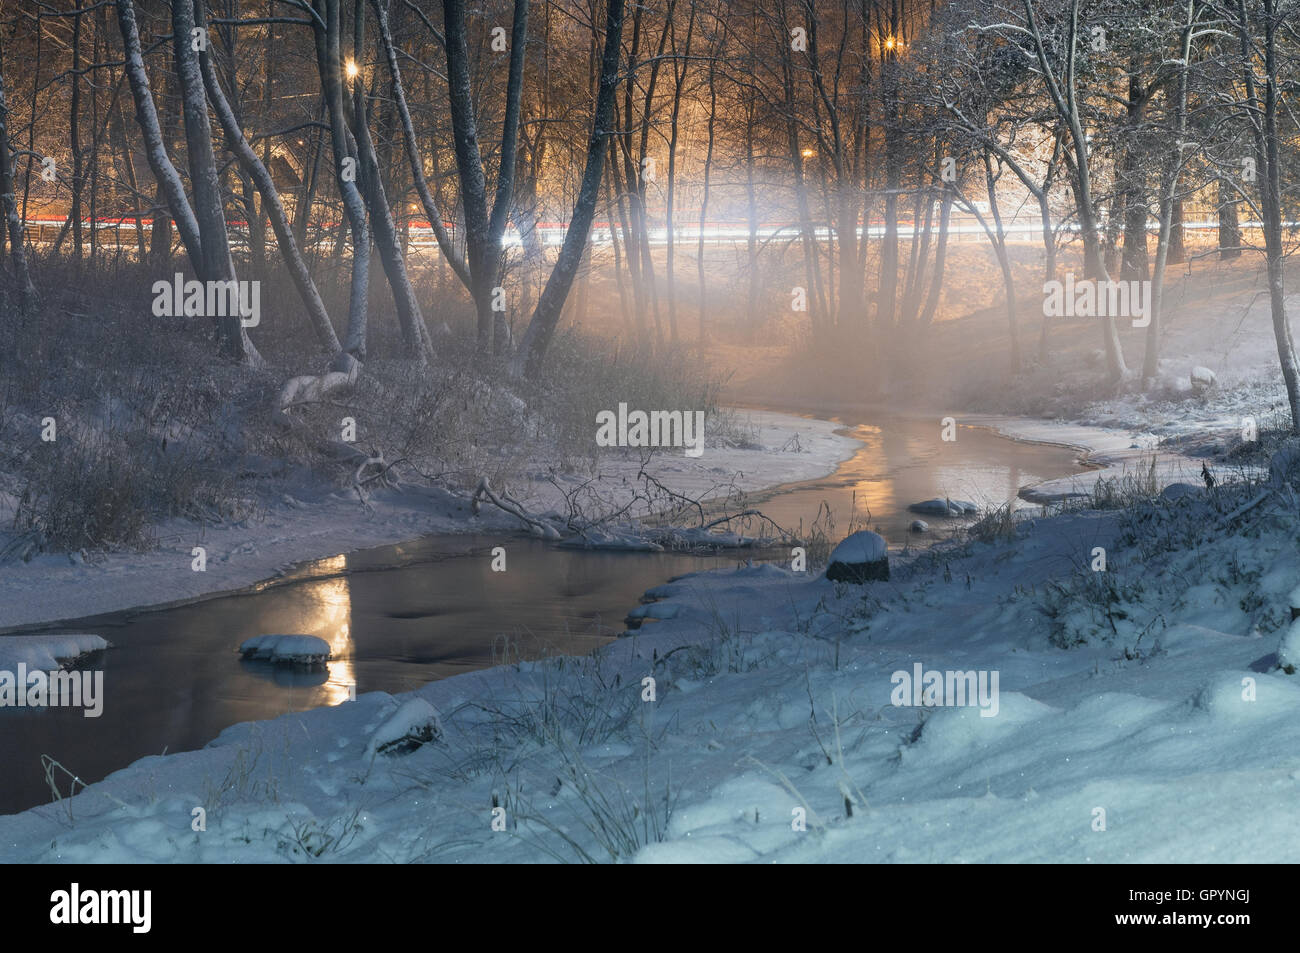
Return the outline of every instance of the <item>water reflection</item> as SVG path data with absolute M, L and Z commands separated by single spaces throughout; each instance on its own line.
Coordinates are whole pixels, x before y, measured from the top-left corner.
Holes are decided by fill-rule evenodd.
M 331 661 L 327 664 L 328 678 L 324 687 L 326 705 L 337 705 L 354 697 L 356 682 L 351 626 L 351 604 L 350 583 L 347 576 L 339 575 L 309 585 L 308 595 L 314 602 L 312 609 L 313 615 L 303 632 L 325 639 L 331 645 Z M 347 556 L 341 555 L 317 562 L 316 569 L 328 573 L 341 573 L 347 569 Z
M 0 716 L 0 812 L 10 812 L 49 800 L 39 756 L 46 752 L 91 781 L 142 756 L 201 747 L 231 724 L 347 701 L 355 691 L 403 692 L 436 679 L 487 666 L 522 653 L 582 654 L 608 641 L 623 629 L 622 620 L 644 591 L 674 576 L 703 569 L 730 567 L 752 554 L 744 552 L 705 558 L 674 553 L 640 554 L 559 550 L 532 539 L 507 539 L 509 572 L 492 573 L 490 552 L 503 538 L 430 539 L 320 560 L 252 591 L 162 611 L 126 613 L 66 623 L 50 632 L 101 632 L 115 647 L 104 654 L 105 704 L 103 717 L 87 720 L 71 708 Z M 938 441 L 938 421 L 886 421 L 854 429 L 865 445 L 831 477 L 763 500 L 758 507 L 787 528 L 811 523 L 824 501 L 834 508 L 836 539 L 848 531 L 854 502 L 896 547 L 909 540 L 907 504 L 943 494 L 988 504 L 1013 498 L 1020 484 L 1079 472 L 1068 449 L 1011 443 L 982 431 L 962 428 L 955 444 Z M 328 640 L 334 657 L 325 672 L 309 673 L 241 660 L 237 648 L 245 638 L 268 633 L 305 633 Z M 963 522 L 928 518 L 936 536 Z
M 1012 442 L 982 428 L 960 426 L 955 441 L 941 441 L 939 417 L 931 419 L 891 418 L 872 425 L 846 423 L 845 430 L 864 445 L 831 476 L 758 501 L 756 506 L 784 528 L 808 527 L 823 502 L 834 512 L 834 538 L 842 537 L 852 527 L 878 529 L 894 547 L 919 542 L 909 528 L 916 515 L 907 510 L 910 504 L 933 498 L 961 499 L 976 503 L 982 510 L 1009 503 L 1018 508 L 1030 506 L 1017 497 L 1022 487 L 1082 470 L 1074 451 L 1064 448 Z M 929 540 L 950 535 L 970 521 L 925 516 Z

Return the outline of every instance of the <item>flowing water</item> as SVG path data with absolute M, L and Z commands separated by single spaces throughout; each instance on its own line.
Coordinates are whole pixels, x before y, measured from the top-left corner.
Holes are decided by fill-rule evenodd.
M 270 584 L 172 609 L 132 611 L 60 623 L 44 632 L 97 632 L 114 646 L 88 662 L 105 673 L 102 716 L 86 719 L 80 709 L 0 709 L 0 813 L 15 812 L 51 799 L 40 756 L 48 755 L 89 783 L 143 756 L 200 748 L 228 725 L 341 702 L 354 691 L 405 692 L 429 681 L 525 656 L 587 653 L 625 630 L 621 620 L 645 590 L 683 573 L 733 565 L 752 553 L 701 555 L 591 552 L 565 549 L 524 538 L 463 536 L 432 538 L 317 560 Z M 755 505 L 787 530 L 814 523 L 824 502 L 834 515 L 833 539 L 862 526 L 878 529 L 895 547 L 925 539 L 909 533 L 909 502 L 945 496 L 991 506 L 1015 499 L 1019 487 L 1082 470 L 1072 450 L 1009 441 L 986 431 L 963 428 L 954 442 L 940 441 L 937 421 L 876 417 L 871 424 L 844 424 L 864 445 L 831 476 L 766 494 Z M 309 633 L 330 641 L 335 658 L 324 672 L 308 673 L 241 659 L 236 649 L 243 640 L 263 633 Z M 507 545 L 507 572 L 492 572 L 491 548 Z M 924 517 L 938 538 L 963 522 Z

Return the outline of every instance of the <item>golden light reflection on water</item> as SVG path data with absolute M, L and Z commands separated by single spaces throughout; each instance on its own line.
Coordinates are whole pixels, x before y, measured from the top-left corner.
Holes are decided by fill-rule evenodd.
M 892 480 L 882 479 L 878 470 L 885 456 L 882 428 L 869 425 L 860 425 L 852 429 L 852 435 L 863 443 L 850 464 L 843 467 L 843 471 L 853 480 L 851 487 L 853 512 L 849 514 L 837 514 L 837 518 L 844 520 L 843 528 L 847 530 L 851 520 L 862 519 L 866 521 L 866 528 L 870 528 L 871 517 L 888 511 L 895 505 L 895 488 Z
M 331 646 L 331 660 L 327 665 L 329 676 L 324 688 L 326 705 L 337 705 L 352 698 L 355 681 L 354 656 L 351 628 L 351 599 L 349 579 L 345 574 L 309 584 L 308 594 L 313 606 L 304 622 L 303 631 L 325 639 Z M 347 567 L 346 557 L 342 555 L 318 561 L 314 568 L 327 573 L 343 573 Z

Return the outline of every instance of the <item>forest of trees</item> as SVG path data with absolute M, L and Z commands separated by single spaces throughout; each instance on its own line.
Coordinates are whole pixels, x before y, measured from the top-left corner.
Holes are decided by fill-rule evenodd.
M 1285 263 L 1295 243 L 1300 4 L 1293 0 L 838 0 L 483 0 L 5 0 L 0 13 L 0 183 L 5 215 L 6 305 L 38 315 L 45 292 L 41 270 L 57 259 L 70 267 L 168 279 L 176 269 L 205 282 L 286 274 L 299 297 L 296 313 L 322 353 L 301 355 L 302 371 L 281 394 L 283 404 L 354 382 L 368 358 L 370 313 L 393 318 L 403 358 L 437 361 L 447 300 L 472 302 L 474 349 L 508 375 L 544 376 L 548 349 L 591 268 L 593 223 L 606 223 L 626 338 L 646 350 L 706 340 L 710 328 L 705 243 L 715 222 L 743 227 L 734 242 L 746 282 L 735 308 L 756 312 L 765 296 L 791 294 L 766 285 L 762 260 L 776 243 L 798 250 L 809 341 L 830 351 L 849 342 L 878 366 L 921 342 L 936 317 L 955 216 L 980 223 L 1001 269 L 1010 370 L 1052 350 L 1051 328 L 1019 326 L 1039 287 L 1015 287 L 1006 224 L 1023 206 L 1040 228 L 1044 283 L 1079 261 L 1079 280 L 1150 280 L 1154 307 L 1142 354 L 1125 354 L 1112 316 L 1097 322 L 1109 380 L 1149 379 L 1157 372 L 1162 292 L 1169 268 L 1192 254 L 1183 237 L 1189 211 L 1218 224 L 1215 256 L 1262 255 L 1279 359 L 1294 424 L 1300 428 L 1300 385 L 1286 307 Z M 213 350 L 219 359 L 257 365 L 259 330 L 229 315 L 213 319 Z M 416 256 L 408 239 L 412 223 L 429 223 L 437 253 Z M 421 293 L 417 270 L 436 270 L 441 297 Z M 566 224 L 563 242 L 543 243 L 541 223 Z M 61 227 L 33 227 L 53 214 Z

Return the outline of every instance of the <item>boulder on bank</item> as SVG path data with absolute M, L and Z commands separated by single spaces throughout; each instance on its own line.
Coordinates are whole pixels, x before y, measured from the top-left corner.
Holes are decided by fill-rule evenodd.
M 915 520 L 911 522 L 910 527 L 911 532 L 921 534 L 928 532 L 929 524 L 922 520 Z
M 410 753 L 423 745 L 439 741 L 444 735 L 439 713 L 428 701 L 417 697 L 406 701 L 374 731 L 367 745 L 367 755 L 371 758 L 378 754 L 395 755 Z
M 297 665 L 310 667 L 321 666 L 330 658 L 331 648 L 328 642 L 316 636 L 293 634 L 270 634 L 250 638 L 242 643 L 239 650 L 245 659 L 265 660 L 277 664 Z
M 1161 500 L 1168 503 L 1175 503 L 1189 498 L 1194 499 L 1204 496 L 1203 488 L 1187 483 L 1179 482 L 1170 484 L 1162 489 L 1159 495 Z
M 978 514 L 978 508 L 973 502 L 941 498 L 933 499 L 911 504 L 908 508 L 911 512 L 927 515 L 947 517 L 957 517 Z
M 1203 366 L 1194 366 L 1190 373 L 1190 382 L 1193 390 L 1199 393 L 1209 390 L 1215 386 L 1217 379 L 1216 374 L 1210 369 Z
M 885 581 L 889 579 L 888 551 L 886 541 L 878 534 L 868 531 L 861 531 L 852 534 L 839 543 L 831 553 L 825 577 L 832 581 L 839 581 L 861 584 L 875 580 Z

